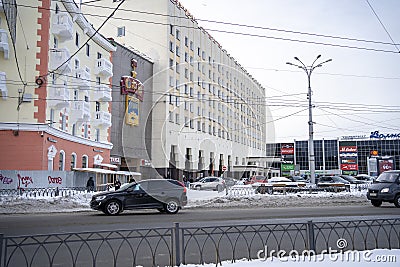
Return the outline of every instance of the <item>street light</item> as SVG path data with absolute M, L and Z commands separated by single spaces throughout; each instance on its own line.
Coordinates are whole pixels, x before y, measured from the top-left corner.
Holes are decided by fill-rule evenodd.
M 307 75 L 308 81 L 308 92 L 307 96 L 309 101 L 309 119 L 308 123 L 309 127 L 309 159 L 310 177 L 311 183 L 315 184 L 315 160 L 314 149 L 313 130 L 312 109 L 311 94 L 312 96 L 311 85 L 311 75 L 314 70 L 315 69 L 322 66 L 324 64 L 328 62 L 332 61 L 332 59 L 329 59 L 321 63 L 315 64 L 317 60 L 322 56 L 318 55 L 311 65 L 312 66 L 307 66 L 297 57 L 293 57 L 296 61 L 300 62 L 301 65 L 290 63 L 292 62 L 287 62 L 286 64 L 297 67 L 305 71 Z

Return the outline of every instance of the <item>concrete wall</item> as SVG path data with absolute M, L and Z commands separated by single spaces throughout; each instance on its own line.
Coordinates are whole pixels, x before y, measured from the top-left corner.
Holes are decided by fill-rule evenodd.
M 85 187 L 88 177 L 84 175 L 74 176 L 75 172 L 71 171 L 29 171 L 7 170 L 0 170 L 0 189 L 37 188 L 76 187 Z

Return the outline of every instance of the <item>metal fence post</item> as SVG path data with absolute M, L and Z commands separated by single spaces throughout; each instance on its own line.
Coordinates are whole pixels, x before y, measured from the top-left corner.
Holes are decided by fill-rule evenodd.
M 174 235 L 175 253 L 175 264 L 176 266 L 180 266 L 181 264 L 181 253 L 180 246 L 181 242 L 180 237 L 180 230 L 179 223 L 175 222 L 177 223 L 174 223 Z
M 307 222 L 307 233 L 308 237 L 309 249 L 311 251 L 316 252 L 315 249 L 315 240 L 314 229 L 314 225 L 312 221 L 313 220 L 311 220 Z

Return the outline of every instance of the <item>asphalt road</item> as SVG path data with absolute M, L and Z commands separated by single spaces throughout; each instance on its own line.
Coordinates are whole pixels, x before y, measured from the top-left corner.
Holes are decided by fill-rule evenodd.
M 400 209 L 395 207 L 391 204 L 384 205 L 378 208 L 367 205 L 353 206 L 312 207 L 258 208 L 236 209 L 229 208 L 223 209 L 208 209 L 204 208 L 196 209 L 185 209 L 174 215 L 161 214 L 152 210 L 127 211 L 118 216 L 106 216 L 100 212 L 52 213 L 46 214 L 0 215 L 0 233 L 9 236 L 75 232 L 110 230 L 137 229 L 160 227 L 171 227 L 176 221 L 183 226 L 200 226 L 242 224 L 276 223 L 283 222 L 302 222 L 310 220 L 316 221 L 339 220 L 355 220 L 385 218 L 400 218 Z

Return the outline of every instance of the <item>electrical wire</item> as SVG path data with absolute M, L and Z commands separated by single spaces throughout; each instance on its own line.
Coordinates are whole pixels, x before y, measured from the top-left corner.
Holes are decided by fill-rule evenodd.
M 392 42 L 393 45 L 395 46 L 399 53 L 400 53 L 400 51 L 397 45 L 399 45 L 394 42 L 394 41 L 392 37 L 383 23 L 368 0 L 366 0 L 367 3 L 370 8 L 374 14 L 375 16 L 378 20 L 380 24 L 383 28 L 388 36 Z

